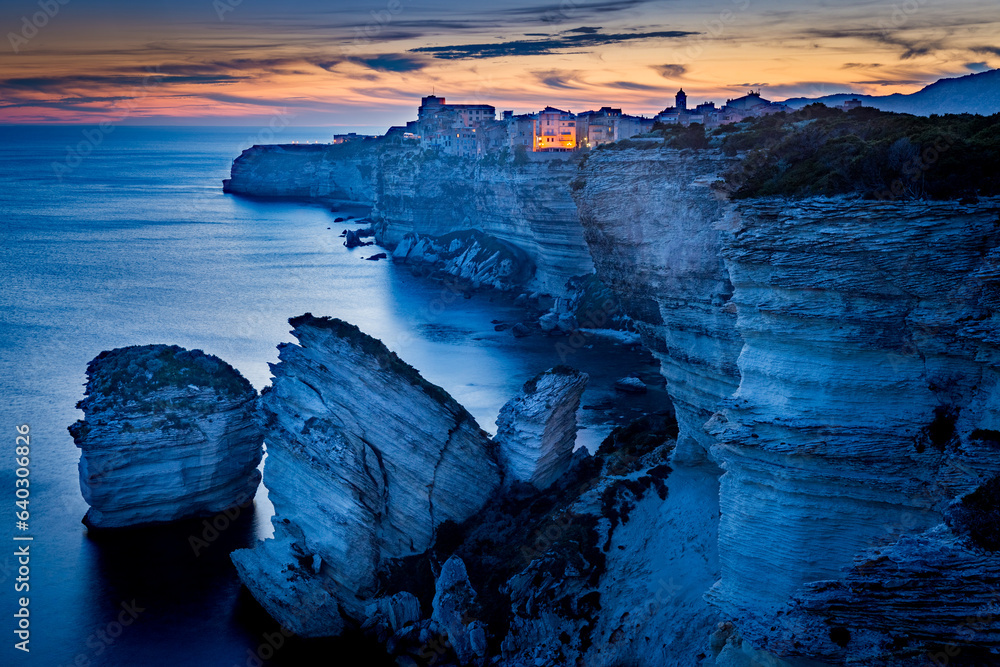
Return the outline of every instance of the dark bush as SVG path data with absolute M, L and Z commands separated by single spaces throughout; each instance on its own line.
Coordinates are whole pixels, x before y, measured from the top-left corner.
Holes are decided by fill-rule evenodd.
M 855 194 L 878 200 L 944 199 L 967 199 L 1000 194 L 1000 114 L 986 117 L 968 114 L 921 117 L 862 108 L 847 113 L 815 104 L 792 113 L 775 114 L 723 127 L 715 132 L 726 154 L 749 153 L 743 163 L 726 175 L 724 189 L 735 198 L 778 195 L 797 196 Z

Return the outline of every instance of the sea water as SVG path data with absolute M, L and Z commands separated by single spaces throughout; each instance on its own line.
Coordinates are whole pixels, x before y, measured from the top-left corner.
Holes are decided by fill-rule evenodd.
M 38 665 L 222 665 L 303 664 L 303 651 L 323 650 L 333 664 L 375 663 L 379 650 L 355 639 L 318 645 L 282 639 L 278 628 L 240 585 L 227 553 L 269 535 L 272 510 L 262 486 L 255 505 L 196 555 L 189 538 L 205 531 L 200 521 L 111 535 L 89 535 L 80 521 L 87 509 L 78 484 L 79 452 L 65 428 L 79 418 L 87 362 L 103 350 L 127 345 L 166 343 L 201 349 L 231 363 L 259 389 L 268 385 L 278 343 L 291 341 L 287 319 L 306 312 L 343 318 L 381 340 L 430 380 L 448 390 L 491 433 L 500 407 L 533 375 L 560 362 L 576 366 L 593 376 L 584 403 L 612 399 L 614 379 L 635 370 L 649 371 L 648 360 L 624 345 L 595 337 L 579 348 L 542 335 L 517 340 L 507 331 L 495 331 L 494 321 L 516 323 L 523 314 L 503 298 L 478 293 L 471 298 L 439 283 L 414 277 L 389 261 L 365 261 L 377 248 L 344 249 L 339 233 L 349 224 L 333 222 L 339 214 L 314 204 L 255 201 L 221 193 L 233 158 L 260 138 L 247 129 L 118 127 L 109 133 L 66 125 L 62 127 L 0 127 L 0 503 L 0 564 L 0 663 Z M 30 529 L 15 529 L 15 425 L 31 426 Z M 656 407 L 661 393 L 603 410 L 580 411 L 586 427 L 578 441 L 593 449 L 616 422 Z M 32 536 L 28 592 L 15 592 L 18 575 L 13 536 Z M 30 656 L 14 649 L 18 597 L 30 597 Z M 284 128 L 281 141 L 327 141 L 333 129 Z

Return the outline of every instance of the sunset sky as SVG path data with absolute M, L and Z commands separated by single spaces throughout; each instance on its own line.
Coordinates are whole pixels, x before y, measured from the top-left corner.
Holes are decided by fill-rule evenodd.
M 105 120 L 135 124 L 258 124 L 278 114 L 292 125 L 387 126 L 414 118 L 419 97 L 433 91 L 453 102 L 479 102 L 527 113 L 549 104 L 577 112 L 610 104 L 636 114 L 653 114 L 670 105 L 678 87 L 684 87 L 692 103 L 738 96 L 753 87 L 772 100 L 852 91 L 871 94 L 910 93 L 936 80 L 1000 67 L 1000 14 L 996 0 L 800 1 L 758 0 L 307 0 L 127 0 L 2 0 L 0 7 L 0 122 L 94 123 Z

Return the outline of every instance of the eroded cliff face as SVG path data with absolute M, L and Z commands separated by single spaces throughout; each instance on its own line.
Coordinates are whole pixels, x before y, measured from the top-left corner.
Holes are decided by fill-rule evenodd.
M 593 265 L 579 225 L 570 185 L 577 173 L 577 160 L 547 156 L 542 159 L 529 159 L 520 165 L 510 161 L 470 160 L 440 156 L 430 153 L 411 151 L 384 165 L 375 215 L 387 223 L 380 237 L 393 247 L 407 236 L 440 236 L 459 230 L 474 229 L 522 249 L 533 261 L 538 289 L 553 294 L 564 294 L 569 278 L 592 273 Z
M 1000 572 L 1000 559 L 965 545 L 941 525 L 948 506 L 1000 472 L 1000 455 L 991 435 L 1000 424 L 996 251 L 1000 243 L 1000 201 L 966 206 L 953 202 L 876 203 L 845 199 L 741 201 L 738 226 L 725 250 L 744 347 L 739 358 L 740 385 L 710 427 L 720 441 L 713 451 L 727 472 L 722 478 L 720 542 L 722 578 L 713 596 L 730 615 L 741 618 L 742 631 L 788 653 L 834 660 L 901 661 L 911 654 L 918 662 L 936 643 L 997 644 L 995 626 L 976 639 L 959 635 L 964 616 L 994 608 L 993 595 L 978 596 Z M 856 560 L 870 564 L 850 574 L 838 602 L 824 581 L 843 579 Z M 773 621 L 795 595 L 803 597 L 785 628 Z M 893 571 L 883 569 L 881 586 L 871 586 L 871 571 L 882 558 L 892 558 Z M 952 604 L 954 584 L 967 585 L 967 604 Z M 897 580 L 899 576 L 922 582 L 914 588 Z M 909 618 L 923 617 L 920 630 Z
M 577 173 L 577 161 L 570 156 L 529 156 L 520 162 L 494 159 L 476 160 L 445 156 L 416 147 L 378 142 L 363 142 L 332 146 L 309 145 L 255 146 L 234 160 L 231 177 L 224 185 L 227 192 L 257 196 L 349 201 L 373 206 L 379 241 L 392 249 L 405 242 L 408 250 L 447 235 L 467 231 L 477 232 L 487 239 L 482 245 L 505 244 L 513 247 L 512 257 L 524 254 L 519 266 L 513 267 L 505 275 L 516 275 L 522 284 L 533 277 L 533 288 L 555 295 L 564 295 L 569 278 L 593 273 L 593 265 L 579 225 L 570 186 Z M 407 259 L 405 252 L 395 259 Z
M 86 416 L 68 429 L 82 453 L 79 465 L 81 491 L 90 508 L 83 522 L 93 528 L 119 528 L 169 522 L 189 517 L 210 515 L 252 500 L 261 477 L 257 467 L 261 459 L 263 434 L 253 419 L 257 393 L 246 379 L 224 361 L 202 352 L 163 344 L 120 348 L 102 353 L 88 364 L 86 397 L 76 405 Z
M 254 196 L 339 201 L 370 205 L 374 202 L 377 182 L 377 167 L 382 153 L 371 146 L 360 144 L 324 145 L 264 145 L 250 147 L 232 162 L 231 178 L 224 181 L 224 192 Z
M 732 210 L 709 187 L 734 160 L 709 151 L 684 154 L 674 151 L 630 149 L 618 151 L 604 150 L 591 153 L 581 174 L 576 197 L 585 237 L 591 250 L 599 278 L 616 293 L 626 313 L 633 318 L 645 344 L 661 363 L 680 428 L 677 457 L 695 462 L 705 460 L 714 441 L 703 427 L 722 399 L 731 395 L 740 383 L 736 360 L 743 343 L 736 329 L 736 307 L 731 301 L 732 285 L 722 255 L 726 227 L 732 225 Z
M 956 522 L 945 523 L 962 499 L 1000 473 L 998 450 L 998 259 L 1000 243 L 1000 201 L 877 203 L 845 198 L 723 200 L 708 187 L 730 160 L 715 152 L 634 151 L 598 152 L 587 162 L 577 200 L 599 277 L 615 291 L 660 360 L 682 426 L 675 466 L 696 462 L 699 451 L 720 467 L 719 579 L 707 596 L 733 624 L 712 641 L 720 665 L 751 665 L 777 654 L 789 664 L 923 664 L 943 646 L 952 665 L 997 650 L 996 596 L 990 588 L 1000 571 L 1000 559 Z M 956 605 L 955 587 L 966 591 Z
M 462 521 L 478 510 L 500 483 L 493 445 L 469 413 L 440 388 L 431 384 L 377 341 L 345 322 L 307 315 L 290 320 L 299 344 L 281 344 L 278 364 L 272 365 L 274 384 L 262 394 L 261 405 L 267 445 L 266 484 L 275 509 L 274 538 L 232 555 L 240 577 L 265 609 L 284 626 L 303 636 L 332 636 L 342 631 L 346 618 L 363 621 L 367 601 L 375 596 L 386 561 L 424 552 L 431 545 L 436 526 L 446 521 Z

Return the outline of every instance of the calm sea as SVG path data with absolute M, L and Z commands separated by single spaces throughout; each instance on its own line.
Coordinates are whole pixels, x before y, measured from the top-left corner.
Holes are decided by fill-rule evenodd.
M 501 405 L 532 375 L 561 361 L 554 340 L 539 336 L 521 340 L 494 330 L 493 320 L 517 322 L 518 310 L 482 294 L 466 300 L 386 262 L 362 261 L 371 249 L 344 249 L 335 215 L 320 206 L 252 201 L 221 193 L 232 159 L 260 137 L 247 129 L 117 127 L 85 156 L 67 154 L 69 147 L 93 145 L 81 127 L 0 127 L 0 471 L 0 538 L 9 545 L 0 549 L 0 664 L 63 665 L 231 665 L 282 664 L 303 664 L 303 652 L 321 649 L 335 664 L 376 663 L 377 651 L 355 640 L 323 643 L 286 642 L 274 651 L 276 627 L 240 586 L 227 554 L 270 534 L 270 507 L 263 486 L 251 511 L 196 558 L 187 541 L 196 525 L 182 525 L 100 537 L 89 536 L 80 521 L 86 510 L 76 477 L 79 454 L 65 428 L 78 419 L 87 362 L 103 350 L 132 344 L 167 343 L 205 350 L 236 366 L 259 390 L 269 383 L 268 363 L 277 360 L 276 344 L 291 340 L 287 318 L 306 312 L 341 317 L 382 340 L 429 379 L 454 394 L 490 432 Z M 597 338 L 565 360 L 593 375 L 585 404 L 613 397 L 612 381 L 632 370 L 649 371 L 641 356 Z M 13 535 L 32 535 L 30 571 L 30 656 L 14 649 L 17 571 Z M 15 530 L 14 445 L 18 423 L 32 427 L 30 526 L 27 533 Z M 611 419 L 634 416 L 661 398 L 658 393 L 611 411 L 585 411 L 580 441 L 592 448 L 608 432 Z M 285 128 L 280 141 L 327 140 L 332 129 Z

